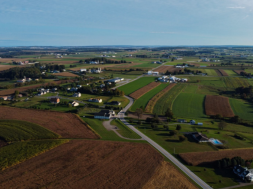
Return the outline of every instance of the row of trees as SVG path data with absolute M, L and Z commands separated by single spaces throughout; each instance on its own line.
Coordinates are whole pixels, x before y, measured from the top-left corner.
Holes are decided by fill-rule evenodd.
M 216 163 L 217 168 L 226 168 L 233 167 L 237 165 L 250 167 L 252 160 L 248 161 L 250 160 L 246 160 L 246 161 L 240 157 L 236 156 L 238 157 L 233 157 L 232 159 L 228 158 L 224 158 L 220 160 L 219 159 Z
M 16 68 L 12 68 L 8 70 L 3 70 L 5 71 L 0 72 L 0 78 L 9 78 L 11 79 L 24 78 L 24 76 L 29 77 L 36 78 L 34 77 L 39 77 L 41 74 L 40 70 L 38 68 L 34 67 L 25 67 L 19 68 L 21 67 L 14 67 Z

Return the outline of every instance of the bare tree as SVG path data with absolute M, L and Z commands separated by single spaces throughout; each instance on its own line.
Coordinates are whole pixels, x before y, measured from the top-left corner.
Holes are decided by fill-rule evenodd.
M 138 108 L 137 110 L 136 108 L 135 115 L 139 117 L 137 118 L 140 119 L 141 118 L 143 114 L 143 110 L 140 108 Z
M 227 123 L 223 121 L 221 121 L 218 125 L 219 129 L 222 130 L 227 126 Z

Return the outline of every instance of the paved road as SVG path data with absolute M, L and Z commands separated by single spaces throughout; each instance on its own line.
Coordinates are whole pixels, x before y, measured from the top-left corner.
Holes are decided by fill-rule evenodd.
M 185 166 L 180 162 L 173 156 L 158 144 L 144 134 L 138 130 L 132 125 L 131 125 L 124 119 L 125 115 L 125 113 L 132 105 L 134 101 L 132 98 L 126 96 L 124 96 L 130 100 L 130 103 L 122 110 L 120 112 L 118 115 L 118 116 L 122 122 L 135 132 L 145 140 L 149 143 L 161 153 L 165 156 L 171 161 L 180 169 L 194 181 L 200 186 L 204 189 L 211 189 L 211 187 L 202 180 Z

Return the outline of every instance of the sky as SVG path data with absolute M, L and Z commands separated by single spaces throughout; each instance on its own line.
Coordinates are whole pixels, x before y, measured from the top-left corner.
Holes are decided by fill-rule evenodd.
M 0 0 L 0 46 L 87 46 L 110 45 L 156 45 L 169 46 L 192 45 L 253 45 L 253 0 L 107 0 L 16 0 Z

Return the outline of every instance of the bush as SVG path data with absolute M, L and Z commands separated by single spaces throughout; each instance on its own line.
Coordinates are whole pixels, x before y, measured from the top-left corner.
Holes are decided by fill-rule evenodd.
M 188 140 L 187 139 L 185 136 L 181 135 L 180 134 L 179 139 L 181 142 Z

